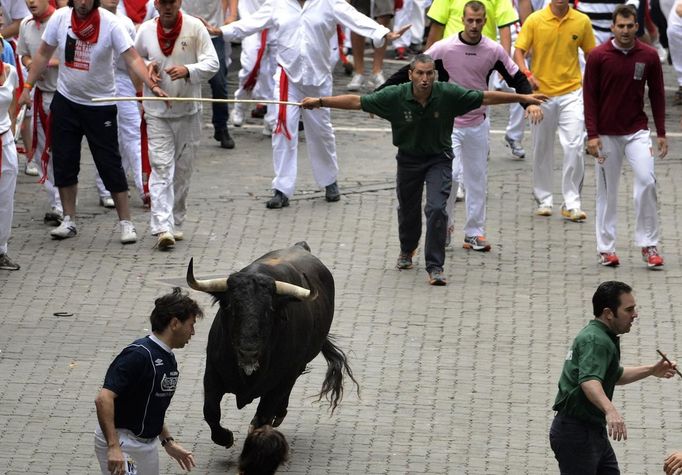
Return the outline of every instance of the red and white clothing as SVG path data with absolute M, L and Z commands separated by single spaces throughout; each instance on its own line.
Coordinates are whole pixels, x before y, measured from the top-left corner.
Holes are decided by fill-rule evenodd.
M 357 11 L 344 0 L 306 0 L 302 6 L 297 0 L 266 0 L 262 7 L 245 19 L 221 27 L 225 40 L 241 39 L 267 28 L 271 30 L 277 43 L 277 61 L 280 66 L 275 77 L 275 93 L 280 100 L 298 101 L 305 96 L 319 97 L 330 94 L 332 85 L 332 69 L 336 61 L 331 52 L 331 42 L 336 32 L 337 23 L 347 26 L 360 35 L 379 41 L 390 31 Z M 272 187 L 290 197 L 294 194 L 297 171 L 297 120 L 301 113 L 306 132 L 306 140 L 317 184 L 323 187 L 335 183 L 338 172 L 335 142 L 328 109 L 301 111 L 299 107 L 281 105 L 277 128 L 272 138 L 275 173 Z
M 170 108 L 163 102 L 145 101 L 144 106 L 149 142 L 149 150 L 152 172 L 149 181 L 151 201 L 151 233 L 156 235 L 165 232 L 172 232 L 183 223 L 186 211 L 186 202 L 192 170 L 200 137 L 202 108 L 199 102 L 177 102 Z M 200 20 L 186 14 L 181 16 L 182 24 L 172 50 L 167 57 L 162 50 L 157 33 L 157 19 L 147 21 L 140 26 L 135 43 L 136 49 L 145 61 L 158 62 L 161 80 L 159 85 L 171 97 L 201 97 L 201 85 L 212 77 L 219 70 L 218 58 L 206 28 Z M 165 69 L 178 65 L 184 65 L 189 70 L 189 78 L 172 81 Z M 145 85 L 144 96 L 152 94 Z
M 676 8 L 677 6 L 682 5 L 682 0 L 678 0 L 670 11 L 670 12 L 667 18 L 667 33 L 669 44 L 669 51 L 676 75 L 678 87 L 682 87 L 682 16 L 678 15 Z
M 62 208 L 58 190 L 54 185 L 54 175 L 50 149 L 45 153 L 46 139 L 46 127 L 49 127 L 50 106 L 57 86 L 58 72 L 58 67 L 48 67 L 46 71 L 34 86 L 33 127 L 33 161 L 38 164 L 41 174 L 41 180 L 48 197 L 48 206 L 61 212 Z M 21 56 L 33 56 L 37 53 L 47 22 L 40 22 L 30 16 L 21 21 L 17 52 Z
M 596 162 L 597 195 L 596 202 L 596 235 L 598 252 L 615 252 L 618 186 L 624 157 L 630 162 L 634 175 L 633 195 L 635 214 L 635 244 L 640 247 L 656 246 L 659 238 L 656 187 L 651 141 L 647 117 L 644 111 L 644 91 L 646 82 L 658 137 L 665 137 L 665 94 L 661 64 L 656 50 L 636 40 L 634 47 L 629 50 L 618 49 L 612 40 L 592 50 L 587 61 L 583 86 L 585 115 L 585 122 L 589 139 L 600 138 L 602 146 L 603 163 Z
M 119 16 L 125 16 L 131 19 L 136 26 L 146 21 L 152 19 L 158 16 L 158 12 L 154 5 L 154 0 L 119 0 L 116 13 Z
M 16 69 L 10 65 L 4 65 L 5 69 L 9 71 L 5 76 L 5 81 L 0 87 L 0 139 L 2 143 L 0 162 L 0 254 L 6 254 L 10 235 L 13 215 L 14 195 L 18 171 L 18 163 L 16 150 L 9 112 L 14 93 L 19 84 Z

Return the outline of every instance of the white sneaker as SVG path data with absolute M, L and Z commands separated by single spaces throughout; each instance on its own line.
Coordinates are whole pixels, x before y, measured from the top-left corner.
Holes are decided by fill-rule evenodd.
M 99 204 L 104 207 L 107 208 L 115 208 L 115 204 L 113 199 L 110 195 L 109 197 L 100 197 Z
M 668 52 L 661 44 L 659 40 L 656 40 L 652 45 L 656 50 L 658 54 L 661 64 L 665 64 L 667 62 L 668 56 Z
M 25 175 L 32 176 L 39 176 L 40 173 L 38 168 L 34 162 L 32 161 L 26 163 L 24 171 Z
M 133 243 L 137 241 L 137 236 L 135 228 L 132 222 L 128 220 L 120 220 L 119 224 L 121 235 L 120 239 L 121 243 L 126 244 Z
M 71 221 L 71 217 L 69 215 L 65 215 L 61 223 L 58 227 L 51 230 L 50 235 L 55 239 L 60 240 L 70 238 L 76 236 L 77 232 L 75 223 Z
M 167 231 L 158 234 L 157 247 L 161 250 L 167 250 L 175 245 L 175 240 L 174 235 Z
M 267 136 L 272 136 L 273 130 L 273 126 L 266 122 L 264 122 L 262 131 L 262 135 Z
M 176 241 L 180 241 L 184 240 L 184 233 L 180 227 L 176 225 L 176 226 L 173 231 L 172 234 L 175 240 Z
M 456 192 L 456 196 L 455 200 L 456 202 L 460 202 L 464 200 L 465 198 L 465 191 L 460 184 Z
M 345 88 L 349 91 L 359 91 L 362 87 L 364 82 L 364 78 L 362 74 L 354 74 L 351 80 Z
M 386 82 L 386 79 L 382 71 L 381 71 L 376 74 L 375 73 L 372 77 L 373 88 L 375 89 L 380 86 Z
M 243 111 L 238 107 L 234 107 L 231 112 L 230 115 L 230 121 L 232 125 L 236 127 L 240 127 L 244 124 L 245 118 Z

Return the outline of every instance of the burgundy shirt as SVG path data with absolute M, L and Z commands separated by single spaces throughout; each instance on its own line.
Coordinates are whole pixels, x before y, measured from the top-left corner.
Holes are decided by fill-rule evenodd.
M 634 47 L 625 54 L 614 47 L 611 40 L 593 49 L 589 54 L 585 70 L 583 88 L 585 124 L 589 139 L 596 138 L 600 135 L 628 135 L 648 128 L 648 119 L 644 109 L 644 99 L 645 81 L 649 89 L 649 98 L 658 137 L 665 137 L 665 94 L 662 68 L 656 50 L 636 40 Z

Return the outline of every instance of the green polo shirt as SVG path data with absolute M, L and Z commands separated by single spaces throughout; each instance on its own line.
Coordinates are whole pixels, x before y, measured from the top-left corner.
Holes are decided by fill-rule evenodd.
M 455 84 L 436 81 L 426 105 L 422 106 L 413 96 L 411 82 L 390 86 L 376 92 L 361 97 L 361 109 L 391 122 L 393 143 L 400 151 L 412 156 L 433 155 L 448 151 L 452 148 L 451 135 L 455 117 L 481 107 L 483 99 L 483 91 L 465 89 Z
M 566 358 L 561 376 L 558 384 L 559 390 L 553 408 L 561 414 L 577 418 L 586 422 L 598 424 L 603 426 L 606 422 L 604 413 L 590 402 L 580 386 L 584 381 L 595 380 L 600 381 L 608 398 L 612 399 L 616 383 L 623 374 L 623 368 L 620 364 L 620 355 L 619 338 L 601 321 L 594 319 L 578 333 Z

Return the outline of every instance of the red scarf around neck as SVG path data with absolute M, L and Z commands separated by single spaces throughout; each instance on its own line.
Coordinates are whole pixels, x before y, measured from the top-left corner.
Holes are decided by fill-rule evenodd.
M 182 28 L 182 12 L 178 11 L 176 22 L 172 29 L 167 34 L 162 26 L 160 19 L 157 19 L 157 36 L 160 48 L 165 56 L 169 56 L 172 52 L 176 41 Z
M 48 6 L 44 14 L 39 16 L 33 16 L 33 19 L 40 28 L 40 25 L 47 22 L 47 21 L 55 11 L 55 7 L 51 6 L 53 5 L 48 5 Z
M 72 11 L 71 24 L 73 33 L 82 41 L 89 43 L 96 43 L 98 39 L 100 27 L 100 14 L 98 8 L 94 8 L 84 19 L 80 19 L 76 14 L 75 9 Z
M 123 0 L 124 5 L 127 16 L 136 24 L 142 23 L 147 15 L 147 0 Z

